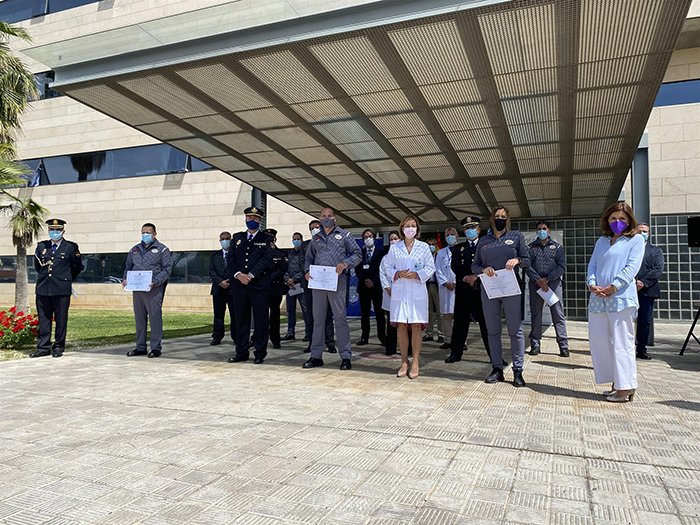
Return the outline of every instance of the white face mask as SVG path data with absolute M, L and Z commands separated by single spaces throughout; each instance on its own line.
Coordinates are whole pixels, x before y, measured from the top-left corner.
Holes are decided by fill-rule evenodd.
M 393 245 L 399 242 L 399 239 L 392 239 L 394 240 L 390 240 L 390 245 Z
M 403 232 L 406 238 L 410 239 L 414 238 L 417 232 L 417 228 L 415 227 L 403 227 Z
M 311 231 L 311 235 L 313 236 L 320 232 L 321 231 L 320 228 L 313 228 Z
M 364 239 L 364 243 L 366 247 L 371 248 L 374 246 L 374 240 L 372 237 L 368 237 Z

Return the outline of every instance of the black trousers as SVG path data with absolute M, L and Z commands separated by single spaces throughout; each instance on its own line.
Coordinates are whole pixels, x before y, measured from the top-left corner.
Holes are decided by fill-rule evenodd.
M 647 353 L 647 346 L 651 327 L 651 323 L 655 298 L 643 296 L 638 297 L 640 306 L 638 312 L 636 332 L 636 351 L 637 355 L 642 355 Z
M 234 316 L 237 333 L 236 340 L 236 355 L 248 357 L 249 353 L 250 340 L 251 308 L 255 325 L 253 336 L 254 354 L 256 358 L 265 358 L 267 354 L 267 348 L 269 329 L 269 290 L 256 290 L 243 285 L 235 288 L 233 292 L 234 301 Z
M 456 289 L 454 313 L 453 318 L 453 327 L 451 343 L 451 353 L 457 357 L 461 358 L 463 354 L 465 344 L 467 340 L 469 329 L 473 314 L 478 322 L 482 338 L 487 354 L 490 358 L 490 351 L 488 339 L 488 334 L 481 301 L 480 292 L 469 285 L 469 289 L 459 284 Z
M 231 337 L 235 345 L 236 339 L 236 326 L 234 312 L 233 294 L 217 294 L 212 296 L 214 317 L 212 337 L 214 341 L 222 341 L 225 336 L 225 320 L 227 306 L 229 313 Z
M 269 338 L 273 345 L 279 345 L 281 342 L 280 331 L 281 319 L 280 321 L 281 311 L 281 303 L 283 296 L 276 294 L 269 294 Z
M 37 312 L 39 323 L 39 334 L 37 342 L 37 349 L 40 351 L 54 351 L 63 352 L 65 348 L 65 344 L 67 329 L 67 323 L 68 311 L 70 304 L 71 295 L 61 296 L 52 296 L 36 295 Z M 52 348 L 51 341 L 52 319 L 55 319 L 55 340 Z
M 308 335 L 311 341 L 313 338 L 314 325 L 313 318 L 313 290 L 306 288 L 304 290 L 304 301 L 306 301 L 305 321 Z M 331 308 L 328 308 L 328 311 L 325 324 L 325 343 L 327 348 L 335 346 L 334 333 L 334 326 Z
M 386 334 L 384 346 L 385 346 L 386 355 L 392 355 L 397 353 L 397 339 L 398 335 L 397 332 L 397 328 L 389 323 L 386 329 Z
M 377 337 L 383 345 L 386 337 L 386 320 L 384 310 L 382 309 L 383 293 L 382 289 L 370 289 L 359 292 L 359 299 L 361 310 L 361 339 L 367 341 L 370 333 L 370 317 L 372 303 L 374 306 L 375 315 L 377 326 Z

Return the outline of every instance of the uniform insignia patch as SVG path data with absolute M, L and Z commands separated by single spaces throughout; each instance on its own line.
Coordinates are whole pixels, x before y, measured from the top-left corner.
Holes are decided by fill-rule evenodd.
M 509 239 L 503 242 L 508 245 L 513 245 L 514 243 L 514 241 Z
M 551 251 L 552 250 L 556 249 L 556 246 L 552 245 L 550 247 Z
M 158 249 L 154 248 L 150 251 L 152 251 L 152 253 L 158 253 Z
M 241 244 L 241 240 L 240 239 L 236 242 L 236 246 L 240 245 Z
M 42 254 L 43 255 L 47 253 L 47 249 L 43 249 Z
M 461 253 L 462 252 L 466 249 L 465 248 L 463 245 L 460 249 Z
M 273 243 L 272 241 L 271 246 L 272 248 L 276 248 L 274 241 Z
M 342 235 L 338 234 L 337 235 L 336 233 L 335 238 L 339 240 L 342 239 Z

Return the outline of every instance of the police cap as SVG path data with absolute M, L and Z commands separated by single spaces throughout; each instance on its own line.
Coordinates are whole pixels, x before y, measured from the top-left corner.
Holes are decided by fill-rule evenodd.
M 274 237 L 276 237 L 278 231 L 272 228 L 268 228 L 263 231 L 264 234 L 267 235 Z
M 46 221 L 46 223 L 49 227 L 50 228 L 59 229 L 63 229 L 65 224 L 66 224 L 66 221 L 61 219 L 54 218 Z
M 464 227 L 474 227 L 479 226 L 481 220 L 477 217 L 467 216 L 461 221 L 461 225 Z
M 244 210 L 244 215 L 253 215 L 258 217 L 261 218 L 264 216 L 264 212 L 259 208 L 252 206 L 253 207 L 249 207 Z

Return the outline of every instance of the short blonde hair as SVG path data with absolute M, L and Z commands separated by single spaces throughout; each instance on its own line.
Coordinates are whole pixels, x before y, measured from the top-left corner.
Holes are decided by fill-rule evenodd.
M 402 241 L 405 241 L 405 236 L 403 230 L 406 223 L 411 220 L 415 221 L 417 229 L 416 238 L 420 237 L 420 224 L 418 218 L 414 215 L 407 215 L 400 223 L 398 228 L 399 236 Z

